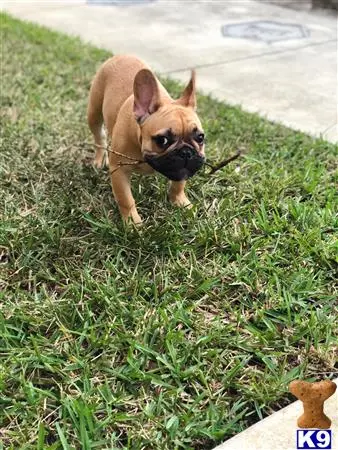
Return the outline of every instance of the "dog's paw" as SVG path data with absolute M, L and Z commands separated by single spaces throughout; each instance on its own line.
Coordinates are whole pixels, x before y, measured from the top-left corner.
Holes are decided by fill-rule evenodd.
M 186 196 L 185 195 L 183 196 L 178 196 L 174 198 L 170 199 L 171 203 L 176 206 L 181 208 L 185 208 L 190 209 L 194 206 L 192 204 Z
M 92 166 L 93 164 L 93 167 L 97 169 L 101 169 L 103 166 L 102 161 L 100 161 L 94 160 Z
M 122 219 L 124 223 L 127 227 L 133 226 L 137 227 L 137 228 L 142 226 L 143 225 L 143 221 L 141 217 L 139 215 L 136 209 L 124 211 L 123 208 L 119 208 L 122 215 Z
M 99 169 L 101 169 L 107 166 L 108 162 L 107 161 L 107 156 L 105 155 L 101 156 L 101 155 L 98 156 L 96 155 L 93 161 L 93 167 Z

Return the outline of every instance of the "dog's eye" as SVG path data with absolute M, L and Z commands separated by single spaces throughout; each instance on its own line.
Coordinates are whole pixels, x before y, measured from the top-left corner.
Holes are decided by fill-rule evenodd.
M 201 133 L 197 135 L 196 138 L 196 142 L 200 144 L 203 144 L 204 140 L 204 135 L 205 134 Z
M 168 146 L 169 142 L 169 139 L 167 137 L 158 135 L 160 136 L 156 136 L 154 139 L 156 143 L 160 148 L 164 148 Z

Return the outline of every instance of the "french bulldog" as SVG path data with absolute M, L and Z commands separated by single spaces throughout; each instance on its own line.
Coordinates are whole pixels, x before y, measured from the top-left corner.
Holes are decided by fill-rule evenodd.
M 205 161 L 204 144 L 204 133 L 196 109 L 195 71 L 191 71 L 191 78 L 179 99 L 174 100 L 145 63 L 134 56 L 118 55 L 107 60 L 98 70 L 91 84 L 87 113 L 88 123 L 94 138 L 96 148 L 94 166 L 100 168 L 105 164 L 107 143 L 106 138 L 106 128 L 110 142 L 108 157 L 113 194 L 123 219 L 127 221 L 131 219 L 136 225 L 142 222 L 138 213 L 132 193 L 130 179 L 133 172 L 144 174 L 160 173 L 170 180 L 169 193 L 169 200 L 174 204 L 181 207 L 192 207 L 184 191 L 186 180 L 192 176 L 201 168 Z

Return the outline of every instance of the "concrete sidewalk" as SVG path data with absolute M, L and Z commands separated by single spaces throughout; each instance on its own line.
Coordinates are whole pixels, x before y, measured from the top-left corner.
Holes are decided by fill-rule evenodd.
M 297 11 L 261 1 L 245 0 L 221 0 L 216 1 L 188 0 L 139 0 L 117 1 L 115 5 L 86 4 L 85 0 L 33 1 L 2 1 L 0 5 L 14 16 L 42 24 L 54 29 L 78 36 L 87 41 L 116 53 L 132 53 L 144 59 L 158 72 L 184 82 L 188 79 L 190 68 L 197 67 L 198 89 L 228 103 L 241 105 L 245 110 L 259 113 L 273 120 L 334 142 L 338 142 L 337 106 L 337 17 L 303 10 Z

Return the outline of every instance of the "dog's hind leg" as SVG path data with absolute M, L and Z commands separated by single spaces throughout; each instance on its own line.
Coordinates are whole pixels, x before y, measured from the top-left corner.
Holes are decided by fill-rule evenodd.
M 92 131 L 94 136 L 96 150 L 95 155 L 94 161 L 93 163 L 95 167 L 100 168 L 101 168 L 107 164 L 107 159 L 106 150 L 107 146 L 106 133 L 104 128 L 102 124 L 101 127 L 94 131 Z
M 89 127 L 93 135 L 95 143 L 96 151 L 94 161 L 94 167 L 101 168 L 106 162 L 106 153 L 105 151 L 107 143 L 106 140 L 106 134 L 104 129 L 103 120 L 102 106 L 103 102 L 103 96 L 102 87 L 98 76 L 96 76 L 93 81 L 90 91 L 87 112 L 87 118 Z

